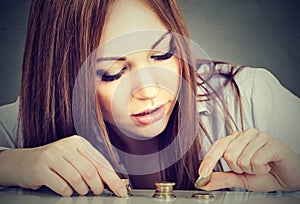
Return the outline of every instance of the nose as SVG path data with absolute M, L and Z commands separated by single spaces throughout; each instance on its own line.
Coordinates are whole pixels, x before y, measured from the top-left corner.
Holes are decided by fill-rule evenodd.
M 156 98 L 159 94 L 161 90 L 159 84 L 150 84 L 142 86 L 134 91 L 133 92 L 133 96 L 138 99 L 143 100 L 152 99 Z
M 154 70 L 153 67 L 144 67 L 139 69 L 134 73 L 134 77 L 135 85 L 132 94 L 135 98 L 142 100 L 153 99 L 157 97 L 160 94 L 161 88 L 157 80 L 157 78 Z

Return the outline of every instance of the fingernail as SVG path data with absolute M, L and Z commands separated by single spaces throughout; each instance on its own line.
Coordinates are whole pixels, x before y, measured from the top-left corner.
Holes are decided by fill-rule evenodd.
M 196 181 L 195 183 L 195 187 L 199 189 L 200 189 L 205 186 L 209 183 L 211 179 L 211 175 L 210 175 L 206 177 L 204 177 L 200 175 Z
M 123 197 L 127 197 L 128 196 L 127 189 L 125 188 L 121 188 L 118 192 L 119 196 Z
M 202 171 L 200 175 L 202 175 L 200 176 L 204 178 L 209 176 L 210 174 L 208 166 L 204 166 Z

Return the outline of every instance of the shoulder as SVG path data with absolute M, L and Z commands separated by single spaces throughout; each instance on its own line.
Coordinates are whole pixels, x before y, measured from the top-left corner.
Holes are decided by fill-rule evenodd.
M 8 119 L 13 118 L 20 116 L 19 115 L 19 96 L 16 101 L 12 103 L 1 106 L 0 107 L 0 121 L 10 120 Z
M 0 109 L 0 146 L 11 147 L 15 147 L 16 145 L 16 141 L 17 131 L 19 116 L 19 96 L 18 99 L 13 103 L 1 106 Z
M 244 68 L 237 74 L 235 79 L 242 95 L 247 97 L 242 97 L 243 109 L 246 113 L 252 113 L 248 120 L 253 120 L 253 127 L 261 131 L 266 132 L 284 143 L 298 153 L 300 152 L 299 146 L 300 142 L 299 134 L 300 128 L 298 124 L 300 119 L 300 99 L 283 86 L 277 78 L 269 71 L 263 68 Z
M 12 103 L 7 104 L 0 106 L 0 113 L 10 112 L 13 111 L 17 111 L 19 107 L 19 96 L 16 101 Z
M 276 89 L 282 85 L 280 83 L 271 72 L 264 68 L 244 67 L 236 74 L 235 78 L 234 78 L 238 86 L 241 93 L 241 96 L 245 96 L 252 97 L 254 92 L 257 93 L 260 89 L 262 93 L 262 91 L 267 89 L 271 90 Z
M 281 84 L 280 82 L 271 72 L 264 68 L 258 68 L 246 67 L 241 69 L 239 73 L 235 76 L 235 80 L 240 90 L 242 96 L 244 95 L 252 98 L 253 99 L 257 98 L 257 99 L 261 100 L 261 97 L 271 99 L 275 97 L 278 100 L 299 100 L 299 98 L 292 93 Z

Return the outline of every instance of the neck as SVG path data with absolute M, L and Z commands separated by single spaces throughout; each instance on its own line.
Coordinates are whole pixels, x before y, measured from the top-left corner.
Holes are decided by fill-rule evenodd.
M 142 139 L 134 138 L 128 136 L 123 133 L 116 127 L 112 125 L 110 125 L 106 126 L 109 127 L 108 129 L 110 137 L 111 142 L 114 146 L 123 151 L 132 154 L 142 155 L 154 153 L 158 151 L 159 151 L 159 136 L 154 137 L 149 139 L 141 138 Z

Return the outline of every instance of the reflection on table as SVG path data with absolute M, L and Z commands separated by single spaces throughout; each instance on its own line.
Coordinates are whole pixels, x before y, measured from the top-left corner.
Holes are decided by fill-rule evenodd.
M 216 191 L 210 193 L 214 195 L 214 199 L 196 199 L 191 197 L 191 195 L 200 191 L 173 191 L 177 198 L 166 200 L 153 198 L 154 190 L 132 190 L 133 195 L 128 198 L 120 198 L 115 196 L 110 192 L 105 190 L 100 196 L 95 196 L 90 193 L 86 196 L 61 197 L 50 190 L 45 188 L 36 191 L 17 188 L 0 188 L 0 203 L 11 204 L 62 204 L 106 204 L 110 203 L 117 204 L 153 204 L 157 203 L 162 204 L 194 204 L 198 203 L 221 204 L 235 204 L 239 203 L 246 204 L 300 204 L 300 192 L 291 192 L 293 193 L 279 192 L 266 193 L 248 192 Z

